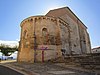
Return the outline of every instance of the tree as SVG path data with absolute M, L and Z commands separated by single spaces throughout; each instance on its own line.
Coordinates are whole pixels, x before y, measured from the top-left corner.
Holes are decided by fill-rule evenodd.
M 16 45 L 15 47 L 11 47 L 7 45 L 1 44 L 0 47 L 0 49 L 3 54 L 3 55 L 8 56 L 9 56 L 16 51 L 18 51 L 18 47 Z

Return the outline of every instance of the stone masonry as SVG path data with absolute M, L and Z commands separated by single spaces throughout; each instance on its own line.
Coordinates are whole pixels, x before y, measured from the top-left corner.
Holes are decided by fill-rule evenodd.
M 44 16 L 32 16 L 22 21 L 20 27 L 21 25 L 21 35 L 19 44 L 18 61 L 19 62 L 31 62 L 29 63 L 39 62 L 50 61 L 51 59 L 55 59 L 62 56 L 63 55 L 79 54 L 83 54 L 90 53 L 91 51 L 91 47 L 90 42 L 89 35 L 87 31 L 87 28 L 79 19 L 68 7 L 63 7 L 65 8 L 62 8 L 51 10 Z

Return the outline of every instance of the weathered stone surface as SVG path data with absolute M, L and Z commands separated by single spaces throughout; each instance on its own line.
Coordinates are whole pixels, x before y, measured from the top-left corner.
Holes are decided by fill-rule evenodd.
M 55 59 L 62 56 L 62 52 L 64 56 L 65 55 L 76 54 L 81 54 L 90 53 L 91 48 L 90 43 L 89 36 L 86 29 L 87 29 L 85 25 L 75 16 L 70 9 L 66 7 L 67 8 L 62 8 L 54 10 L 52 10 L 45 15 L 47 16 L 33 16 L 26 19 L 22 21 L 21 26 L 21 34 L 19 50 L 18 57 L 18 61 L 31 62 L 33 63 L 34 61 L 36 62 L 40 62 L 49 61 L 53 59 Z

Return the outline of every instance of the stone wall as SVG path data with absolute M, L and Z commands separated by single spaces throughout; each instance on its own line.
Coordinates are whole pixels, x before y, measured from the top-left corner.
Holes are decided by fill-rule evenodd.
M 52 18 L 51 16 L 51 18 L 43 16 L 39 16 L 35 17 L 31 17 L 31 19 L 29 18 L 24 20 L 21 24 L 21 36 L 20 45 L 18 57 L 18 61 L 33 62 L 34 62 L 34 60 L 37 62 L 42 61 L 46 61 L 60 57 L 62 55 L 61 50 L 61 46 L 60 33 L 59 29 L 58 20 L 56 18 Z M 36 49 L 33 48 L 36 46 Z M 36 35 L 36 39 L 34 38 Z M 34 42 L 35 41 L 37 42 Z
M 34 60 L 34 51 L 31 47 L 33 46 L 31 45 L 33 41 L 33 37 L 32 39 L 33 35 L 32 36 L 33 31 L 33 27 L 32 22 L 31 20 L 26 20 L 22 23 L 21 24 L 21 34 L 20 43 L 18 55 L 18 61 L 22 61 L 33 62 Z
M 87 28 L 79 19 L 69 8 L 62 8 L 58 9 L 52 10 L 45 15 L 47 16 L 33 16 L 26 19 L 22 21 L 21 26 L 21 34 L 19 46 L 18 61 L 21 62 L 21 61 L 26 62 L 40 62 L 49 61 L 53 59 L 55 59 L 62 56 L 62 54 L 68 55 L 75 54 L 83 54 L 90 53 L 91 51 L 91 46 L 88 31 L 87 33 Z
M 71 52 L 75 54 L 79 54 L 90 53 L 91 51 L 91 46 L 89 36 L 87 32 L 87 27 L 83 24 L 81 20 L 79 20 L 79 18 L 67 7 L 63 7 L 65 8 L 61 8 L 49 11 L 46 15 L 47 16 L 51 16 L 59 18 L 66 22 L 69 26 L 70 32 L 70 50 L 73 51 Z

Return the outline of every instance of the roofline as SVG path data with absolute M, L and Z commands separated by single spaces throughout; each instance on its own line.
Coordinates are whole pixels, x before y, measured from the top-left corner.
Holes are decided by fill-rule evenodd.
M 81 22 L 86 28 L 87 30 L 87 28 L 83 22 L 75 15 L 69 7 L 65 7 L 68 8 L 69 11 Z
M 100 49 L 100 45 L 99 47 L 96 47 L 91 50 L 96 49 Z
M 87 28 L 83 22 L 75 15 L 69 7 L 61 7 L 63 8 L 52 9 L 54 10 L 49 10 L 49 11 L 46 15 L 51 11 L 57 10 L 60 9 L 67 8 L 77 19 L 78 20 L 83 24 L 81 25 L 84 25 L 86 29 L 87 29 Z
M 60 9 L 67 8 L 65 7 L 60 7 L 62 8 L 57 8 L 49 10 L 46 14 L 46 15 L 51 11 L 57 10 Z

